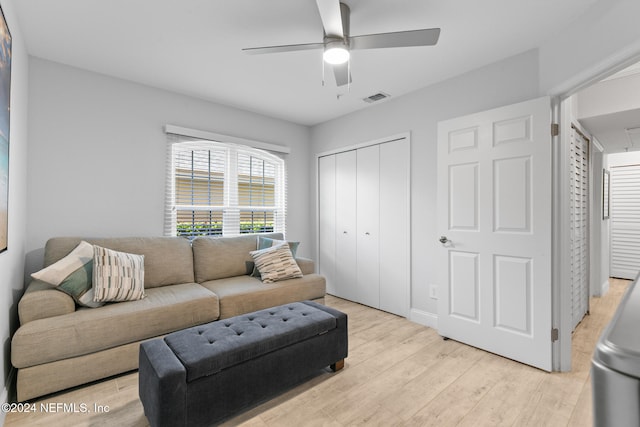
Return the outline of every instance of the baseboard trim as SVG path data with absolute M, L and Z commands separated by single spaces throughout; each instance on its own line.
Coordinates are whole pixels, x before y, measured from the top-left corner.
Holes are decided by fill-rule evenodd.
M 604 282 L 603 282 L 600 288 L 600 295 L 598 296 L 602 297 L 606 295 L 609 290 L 609 281 L 607 280 Z
M 438 324 L 438 317 L 436 314 L 417 309 L 411 308 L 409 320 L 414 322 L 437 330 Z

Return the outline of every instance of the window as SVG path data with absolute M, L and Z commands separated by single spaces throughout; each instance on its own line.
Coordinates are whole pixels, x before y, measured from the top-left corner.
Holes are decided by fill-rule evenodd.
M 283 159 L 266 151 L 240 145 L 192 138 L 168 133 L 167 208 L 165 212 L 165 234 L 193 238 L 200 235 L 219 236 L 232 236 L 251 233 L 285 232 L 285 164 Z

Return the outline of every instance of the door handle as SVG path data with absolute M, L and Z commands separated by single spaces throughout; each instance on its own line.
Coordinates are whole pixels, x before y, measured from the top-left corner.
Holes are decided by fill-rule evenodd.
M 446 236 L 441 236 L 439 239 L 440 243 L 445 244 L 450 241 L 449 240 Z

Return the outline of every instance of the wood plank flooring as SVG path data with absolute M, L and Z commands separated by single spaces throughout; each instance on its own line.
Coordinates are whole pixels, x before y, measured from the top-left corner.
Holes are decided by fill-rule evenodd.
M 327 370 L 303 384 L 226 422 L 225 426 L 263 427 L 270 426 L 492 426 L 592 426 L 590 381 L 589 372 L 591 355 L 601 331 L 611 318 L 630 281 L 612 279 L 609 293 L 604 298 L 592 298 L 590 314 L 580 324 L 574 334 L 571 372 L 550 374 L 453 341 L 444 341 L 435 330 L 410 322 L 405 319 L 333 297 L 327 297 L 326 304 L 348 313 L 349 318 L 349 356 L 344 369 L 336 373 Z M 5 426 L 148 426 L 138 396 L 137 373 L 130 373 L 34 401 L 37 412 L 6 414 Z M 41 411 L 40 403 L 58 409 L 57 413 Z M 78 411 L 70 414 L 73 404 Z M 83 404 L 89 410 L 83 413 Z

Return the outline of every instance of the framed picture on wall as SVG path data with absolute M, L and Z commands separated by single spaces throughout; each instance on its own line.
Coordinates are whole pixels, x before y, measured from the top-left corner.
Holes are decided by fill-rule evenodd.
M 8 221 L 9 177 L 9 143 L 10 109 L 11 70 L 12 48 L 12 39 L 4 15 L 0 7 L 0 252 L 7 250 L 8 244 Z
M 609 170 L 603 169 L 602 192 L 602 219 L 608 219 L 610 215 L 610 175 Z

